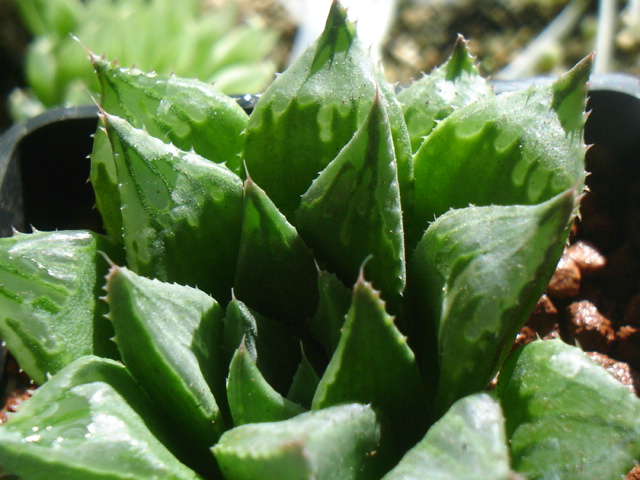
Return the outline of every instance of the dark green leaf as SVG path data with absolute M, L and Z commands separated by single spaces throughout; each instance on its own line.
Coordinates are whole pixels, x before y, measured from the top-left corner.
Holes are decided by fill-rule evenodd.
M 271 422 L 289 419 L 305 411 L 302 406 L 285 398 L 269 385 L 252 359 L 245 344 L 241 343 L 232 359 L 229 369 L 229 376 L 227 384 L 227 394 L 233 422 L 235 426 L 253 423 Z
M 292 382 L 291 387 L 287 395 L 288 399 L 301 405 L 307 409 L 311 409 L 312 401 L 316 390 L 319 384 L 320 379 L 308 359 L 303 350 L 301 360 Z
M 364 269 L 376 288 L 381 290 L 384 298 L 389 302 L 397 300 L 403 291 L 406 283 L 402 214 L 396 162 L 388 119 L 382 103 L 376 95 L 370 111 L 355 135 L 338 155 L 322 172 L 303 196 L 295 217 L 298 230 L 303 238 L 312 248 L 316 257 L 323 265 L 349 285 L 354 284 L 365 260 L 371 256 Z
M 576 191 L 571 189 L 540 205 L 473 207 L 450 211 L 431 224 L 417 248 L 409 266 L 410 295 L 414 317 L 410 336 L 415 350 L 423 353 L 423 371 L 434 371 L 429 361 L 436 361 L 440 374 L 438 393 L 438 409 L 442 414 L 457 399 L 484 389 L 495 374 L 508 351 L 514 338 L 546 287 L 562 251 L 576 198 Z M 425 358 L 430 352 L 437 353 L 437 360 Z
M 318 301 L 317 271 L 311 251 L 304 243 L 293 226 L 289 223 L 263 191 L 249 177 L 245 183 L 245 203 L 239 254 L 235 277 L 234 292 L 237 298 L 265 316 L 292 324 L 302 325 L 315 313 Z
M 320 382 L 313 400 L 313 410 L 348 402 L 370 403 L 379 415 L 383 430 L 383 450 L 380 454 L 385 456 L 398 454 L 392 451 L 397 447 L 400 454 L 418 441 L 425 433 L 431 412 L 424 385 L 413 353 L 407 345 L 406 340 L 393 323 L 394 319 L 386 313 L 384 303 L 370 284 L 360 277 L 354 288 L 352 304 L 346 319 L 340 342 Z
M 411 157 L 410 143 L 400 108 L 392 88 L 384 82 L 356 35 L 355 26 L 347 20 L 346 12 L 339 2 L 333 2 L 324 31 L 318 40 L 311 45 L 298 60 L 279 76 L 261 97 L 249 121 L 245 136 L 244 156 L 250 173 L 256 182 L 262 187 L 284 215 L 291 219 L 303 193 L 307 190 L 313 180 L 340 151 L 351 138 L 366 116 L 378 88 L 390 118 L 396 152 L 403 178 L 409 181 Z
M 136 129 L 123 120 L 107 114 L 104 119 L 115 152 L 128 266 L 137 273 L 146 276 L 193 286 L 213 295 L 218 301 L 225 303 L 230 300 L 241 230 L 243 197 L 242 180 L 227 168 L 208 161 L 195 153 L 186 153 L 151 136 L 141 130 Z
M 343 324 L 351 303 L 352 293 L 335 275 L 325 271 L 319 271 L 318 276 L 319 302 L 317 311 L 309 323 L 309 330 L 311 334 L 322 346 L 329 357 L 332 356 L 339 342 Z

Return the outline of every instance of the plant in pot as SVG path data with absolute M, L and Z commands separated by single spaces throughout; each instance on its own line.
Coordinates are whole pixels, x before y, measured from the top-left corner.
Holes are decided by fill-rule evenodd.
M 101 128 L 96 133 L 91 160 L 91 182 L 106 233 L 83 230 L 19 233 L 0 241 L 0 333 L 26 373 L 41 386 L 0 429 L 0 470 L 25 478 L 159 478 L 290 479 L 525 478 L 620 478 L 640 455 L 640 401 L 581 351 L 560 341 L 536 341 L 509 354 L 513 340 L 548 283 L 564 247 L 584 187 L 584 114 L 589 58 L 552 83 L 496 96 L 476 69 L 461 39 L 446 63 L 396 96 L 364 51 L 340 3 L 334 2 L 322 36 L 263 93 L 249 117 L 235 102 L 205 83 L 124 69 L 92 55 L 101 85 Z M 500 370 L 495 390 L 485 389 Z

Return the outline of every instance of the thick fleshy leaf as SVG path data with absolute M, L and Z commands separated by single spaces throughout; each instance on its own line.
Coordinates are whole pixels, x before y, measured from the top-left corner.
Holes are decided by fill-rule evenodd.
M 22 404 L 18 413 L 12 415 L 7 423 L 0 426 L 0 463 L 3 474 L 17 474 L 21 478 L 39 480 L 59 479 L 80 480 L 95 478 L 124 479 L 149 479 L 153 478 L 196 479 L 200 477 L 182 463 L 157 439 L 163 435 L 156 412 L 150 407 L 148 398 L 122 364 L 92 356 L 85 356 L 71 363 L 35 392 L 32 398 Z
M 268 317 L 291 324 L 303 325 L 314 313 L 318 303 L 317 270 L 312 254 L 295 229 L 278 210 L 262 189 L 253 182 L 252 178 L 246 178 L 244 212 L 237 267 L 235 275 L 234 294 L 249 307 Z
M 152 280 L 137 275 L 126 268 L 113 265 L 108 276 L 106 301 L 109 305 L 109 317 L 115 326 L 116 338 L 123 360 L 138 382 L 157 403 L 174 427 L 176 433 L 206 465 L 208 449 L 219 437 L 225 429 L 223 411 L 226 407 L 226 366 L 222 341 L 223 311 L 213 298 L 194 288 Z
M 414 355 L 406 343 L 406 339 L 394 325 L 393 318 L 386 313 L 384 303 L 377 292 L 361 276 L 354 287 L 352 304 L 347 316 L 339 344 L 320 382 L 312 403 L 313 410 L 349 402 L 370 403 L 379 414 L 382 427 L 382 445 L 380 455 L 388 458 L 400 455 L 419 440 L 425 433 L 432 411 Z
M 508 359 L 500 375 L 496 392 L 503 406 L 511 449 L 513 468 L 530 480 L 550 480 L 560 478 L 564 480 L 615 480 L 623 478 L 640 457 L 640 400 L 623 386 L 608 372 L 588 358 L 583 352 L 558 340 L 534 342 L 517 351 Z
M 302 406 L 285 398 L 269 385 L 254 362 L 243 341 L 236 351 L 229 368 L 229 376 L 227 384 L 227 392 L 230 409 L 234 425 L 237 426 L 252 423 L 272 422 L 286 420 L 306 411 Z
M 356 404 L 348 404 L 301 414 L 287 421 L 244 425 L 227 431 L 213 450 L 226 480 L 254 480 L 258 478 L 288 480 L 366 480 L 380 477 L 371 471 L 376 461 L 375 454 L 380 436 L 380 430 L 374 411 L 368 406 Z
M 575 190 L 571 189 L 540 205 L 472 207 L 450 211 L 431 224 L 418 246 L 409 265 L 410 295 L 414 317 L 410 335 L 414 349 L 425 354 L 435 353 L 438 359 L 421 358 L 423 371 L 434 371 L 433 361 L 439 370 L 438 411 L 442 413 L 457 399 L 484 389 L 495 374 L 508 351 L 514 338 L 546 287 L 562 251 L 576 198 Z
M 91 58 L 101 85 L 101 109 L 126 120 L 137 128 L 144 128 L 152 135 L 166 143 L 170 142 L 183 151 L 193 150 L 201 156 L 217 163 L 224 163 L 238 175 L 244 174 L 239 155 L 242 149 L 242 134 L 249 117 L 233 99 L 223 94 L 214 86 L 200 81 L 173 76 L 165 77 L 153 73 L 147 74 L 134 68 L 126 69 L 92 54 Z M 91 178 L 96 194 L 98 208 L 102 215 L 107 232 L 118 239 L 121 235 L 122 222 L 119 213 L 120 204 L 119 200 L 118 181 L 112 149 L 104 132 L 97 130 L 94 140 L 94 147 L 91 157 Z
M 350 307 L 352 296 L 351 290 L 344 285 L 334 274 L 322 270 L 318 272 L 319 303 L 317 311 L 309 323 L 308 327 L 310 332 L 314 339 L 320 343 L 329 357 L 331 357 L 339 342 L 346 315 Z
M 291 219 L 303 193 L 308 189 L 314 179 L 349 141 L 366 116 L 378 88 L 390 120 L 396 153 L 403 178 L 409 179 L 412 161 L 410 143 L 400 106 L 391 87 L 383 80 L 356 35 L 355 24 L 348 21 L 346 12 L 339 2 L 334 1 L 323 34 L 304 53 L 299 59 L 280 75 L 261 97 L 251 115 L 245 135 L 244 157 L 250 173 L 255 181 L 262 187 L 284 215 Z
M 99 253 L 104 252 L 118 259 L 123 253 L 105 237 L 88 231 L 59 231 L 28 234 L 15 233 L 12 237 L 0 239 L 0 335 L 25 372 L 38 384 L 45 383 L 48 374 L 53 374 L 73 360 L 81 356 L 91 354 L 117 358 L 117 351 L 110 338 L 113 334 L 112 326 L 103 317 L 106 307 L 97 299 L 109 265 Z
M 235 100 L 219 91 L 214 85 L 196 80 L 180 78 L 176 76 L 165 77 L 152 73 L 148 74 L 135 69 L 125 69 L 92 54 L 91 59 L 102 86 L 101 107 L 110 114 L 124 119 L 137 128 L 143 128 L 151 135 L 184 151 L 193 150 L 201 156 L 217 163 L 222 163 L 239 175 L 243 173 L 239 155 L 242 150 L 242 132 L 246 127 L 248 116 Z
M 575 185 L 580 191 L 584 178 L 584 161 L 585 149 L 582 132 L 585 119 L 586 82 L 590 71 L 591 62 L 588 58 L 551 85 L 533 86 L 525 90 L 498 95 L 455 110 L 434 129 L 415 156 L 415 211 L 411 220 L 405 220 L 412 237 L 407 243 L 407 249 L 418 240 L 430 221 L 452 208 L 463 208 L 469 205 L 529 205 L 541 203 Z
M 213 163 L 194 153 L 186 153 L 149 135 L 142 130 L 136 129 L 120 118 L 105 114 L 103 118 L 115 152 L 128 266 L 137 273 L 145 276 L 196 287 L 214 296 L 219 301 L 226 304 L 230 299 L 241 229 L 243 201 L 242 180 L 227 168 Z
M 301 360 L 292 382 L 291 386 L 287 395 L 288 399 L 301 405 L 307 409 L 311 409 L 313 398 L 316 390 L 319 384 L 320 379 L 313 366 L 308 359 L 303 350 Z
M 509 466 L 510 462 L 505 431 L 505 423 L 500 404 L 487 394 L 482 393 L 463 398 L 455 403 L 440 420 L 433 425 L 423 439 L 405 455 L 398 465 L 382 479 L 385 480 L 413 480 L 423 478 L 431 480 L 507 480 L 512 479 Z
M 300 340 L 286 325 L 267 318 L 254 311 L 242 302 L 234 298 L 227 306 L 226 310 L 224 334 L 224 343 L 227 356 L 230 362 L 239 347 L 243 342 L 248 354 L 268 383 L 278 392 L 284 395 L 289 389 L 296 370 L 296 366 L 300 360 Z
M 435 127 L 437 122 L 444 119 L 456 109 L 493 95 L 492 90 L 487 81 L 480 75 L 475 63 L 475 59 L 470 55 L 464 38 L 459 36 L 454 46 L 453 51 L 445 63 L 398 93 L 398 99 L 402 107 L 410 138 L 413 151 L 417 151 L 424 139 Z
M 370 112 L 352 139 L 339 154 L 322 172 L 303 196 L 295 217 L 298 230 L 305 242 L 311 246 L 317 259 L 330 271 L 335 273 L 348 285 L 354 284 L 366 258 L 372 256 L 366 263 L 365 269 L 367 276 L 387 301 L 395 300 L 403 293 L 406 282 L 405 261 L 400 193 L 393 145 L 387 115 L 377 94 Z

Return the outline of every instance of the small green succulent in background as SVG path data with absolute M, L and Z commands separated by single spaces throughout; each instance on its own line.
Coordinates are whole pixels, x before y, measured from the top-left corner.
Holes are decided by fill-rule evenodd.
M 27 51 L 25 71 L 29 89 L 15 90 L 11 96 L 12 115 L 17 119 L 31 116 L 55 105 L 75 105 L 92 103 L 91 94 L 99 91 L 99 85 L 82 47 L 71 35 L 77 36 L 91 50 L 119 60 L 123 65 L 135 65 L 144 70 L 166 75 L 172 72 L 183 77 L 194 77 L 206 82 L 215 82 L 218 88 L 228 94 L 259 93 L 272 82 L 277 66 L 268 58 L 278 39 L 278 32 L 265 27 L 256 17 L 239 25 L 237 4 L 230 2 L 214 9 L 203 0 L 185 0 L 179 4 L 166 0 L 15 0 L 21 16 L 34 38 Z
M 584 111 L 590 58 L 552 83 L 496 96 L 480 76 L 461 38 L 446 63 L 396 96 L 365 52 L 340 3 L 334 2 L 322 36 L 264 92 L 250 116 L 213 86 L 197 81 L 124 69 L 97 56 L 91 57 L 101 85 L 102 128 L 97 133 L 92 159 L 92 180 L 107 234 L 72 231 L 22 233 L 0 241 L 0 333 L 26 372 L 41 385 L 0 430 L 0 469 L 26 479 L 59 478 L 366 479 L 615 479 L 626 473 L 640 456 L 640 401 L 580 351 L 559 341 L 535 342 L 508 355 L 515 336 L 545 288 L 562 251 L 584 187 Z M 485 388 L 500 370 L 497 388 L 488 394 Z

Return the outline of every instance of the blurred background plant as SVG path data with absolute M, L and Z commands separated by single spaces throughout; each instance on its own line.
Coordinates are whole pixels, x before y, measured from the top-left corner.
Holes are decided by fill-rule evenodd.
M 29 117 L 55 105 L 74 105 L 90 103 L 92 94 L 98 89 L 96 77 L 80 42 L 92 51 L 118 61 L 124 66 L 134 65 L 144 71 L 154 70 L 164 74 L 172 72 L 179 76 L 194 77 L 206 82 L 214 82 L 224 93 L 233 94 L 261 92 L 272 82 L 278 64 L 268 56 L 278 41 L 279 32 L 266 26 L 258 16 L 241 20 L 238 7 L 234 2 L 216 3 L 203 0 L 183 0 L 179 3 L 169 0 L 15 0 L 14 4 L 20 19 L 32 38 L 25 52 L 24 71 L 27 87 L 13 90 L 10 95 L 9 108 L 14 120 Z
M 32 115 L 52 105 L 91 102 L 87 87 L 95 88 L 93 76 L 82 47 L 69 35 L 70 31 L 94 52 L 118 59 L 122 65 L 178 74 L 215 82 L 228 94 L 261 92 L 272 80 L 274 72 L 282 70 L 321 28 L 330 0 L 185 0 L 179 3 L 168 0 L 0 0 L 0 131 L 13 120 Z M 495 79 L 524 78 L 539 75 L 554 75 L 568 69 L 593 50 L 597 50 L 596 71 L 616 71 L 640 74 L 640 0 L 343 0 L 350 8 L 350 17 L 359 19 L 359 36 L 372 47 L 373 56 L 381 57 L 387 79 L 402 85 L 442 63 L 448 55 L 457 35 L 461 34 L 469 39 L 469 49 L 481 59 L 480 70 Z M 12 107 L 13 117 L 8 116 L 8 105 Z M 11 102 L 5 101 L 11 91 Z

